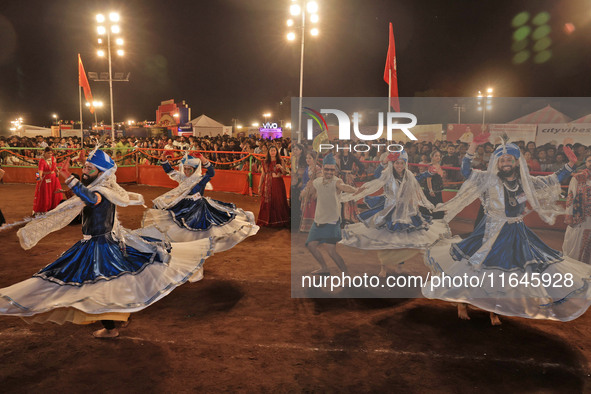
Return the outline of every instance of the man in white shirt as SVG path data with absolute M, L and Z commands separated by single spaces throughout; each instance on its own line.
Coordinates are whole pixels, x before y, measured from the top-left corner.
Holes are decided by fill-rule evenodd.
M 333 155 L 329 153 L 323 160 L 322 176 L 315 179 L 312 184 L 317 203 L 315 213 L 314 222 L 307 238 L 306 245 L 308 249 L 321 266 L 321 268 L 312 272 L 315 275 L 329 275 L 330 272 L 322 254 L 320 253 L 319 246 L 323 243 L 327 245 L 329 255 L 343 273 L 348 274 L 347 268 L 343 259 L 336 250 L 336 245 L 341 239 L 341 204 L 339 201 L 339 193 L 343 192 L 352 193 L 359 193 L 359 189 L 344 183 L 341 179 L 336 176 L 336 161 Z

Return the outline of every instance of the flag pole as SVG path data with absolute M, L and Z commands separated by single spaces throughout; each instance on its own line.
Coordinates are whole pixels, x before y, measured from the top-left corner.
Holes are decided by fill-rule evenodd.
M 84 143 L 83 140 L 83 122 L 82 101 L 82 87 L 80 83 L 80 54 L 78 54 L 78 66 L 79 76 L 78 80 L 79 90 L 79 102 L 80 120 L 81 140 L 81 146 L 82 148 Z
M 80 116 L 80 121 L 81 139 L 81 144 L 83 144 L 83 126 L 82 101 L 82 88 L 83 87 L 79 86 L 79 98 Z
M 392 70 L 393 69 L 389 68 L 389 74 L 388 93 L 388 105 L 387 109 L 386 114 L 390 111 L 391 95 L 391 91 L 392 75 Z

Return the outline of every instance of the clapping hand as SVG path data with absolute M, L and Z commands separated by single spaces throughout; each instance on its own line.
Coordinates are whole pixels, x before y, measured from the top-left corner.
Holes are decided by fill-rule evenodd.
M 69 170 L 70 162 L 68 157 L 66 160 L 64 160 L 59 168 L 59 172 L 61 176 L 65 179 L 69 178 L 71 176 L 71 172 Z
M 563 150 L 569 161 L 569 165 L 572 167 L 578 160 L 577 156 L 576 155 L 569 146 L 565 146 L 564 145 Z

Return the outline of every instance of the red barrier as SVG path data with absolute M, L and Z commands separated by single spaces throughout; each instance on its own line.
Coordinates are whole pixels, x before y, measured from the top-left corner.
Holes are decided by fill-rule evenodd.
M 116 174 L 118 183 L 134 183 L 172 188 L 176 187 L 178 183 L 172 180 L 163 170 L 161 166 L 149 165 L 140 165 L 136 166 L 118 167 Z M 215 175 L 211 181 L 214 190 L 249 195 L 248 171 L 216 170 Z M 37 169 L 32 167 L 7 166 L 3 168 L 6 172 L 3 179 L 5 183 L 36 183 L 36 178 L 35 174 Z M 252 173 L 253 182 L 252 193 L 258 195 L 258 186 L 260 178 L 260 174 Z M 291 176 L 285 176 L 284 181 L 288 198 L 290 194 L 290 190 Z M 81 168 L 70 168 L 70 171 L 81 176 Z

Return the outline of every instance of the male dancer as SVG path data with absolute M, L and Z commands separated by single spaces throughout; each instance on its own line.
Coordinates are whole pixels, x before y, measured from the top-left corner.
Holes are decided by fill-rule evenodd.
M 322 267 L 312 272 L 312 274 L 319 275 L 329 275 L 330 271 L 319 249 L 320 244 L 326 244 L 329 255 L 344 274 L 349 273 L 343 259 L 336 250 L 336 245 L 341 239 L 341 203 L 339 200 L 339 193 L 343 192 L 352 193 L 356 193 L 360 190 L 353 186 L 347 185 L 339 178 L 335 176 L 336 170 L 336 161 L 333 155 L 329 153 L 323 160 L 322 177 L 316 178 L 313 182 L 313 190 L 317 203 L 315 213 L 314 222 L 307 238 L 306 245 L 308 249 Z
M 469 319 L 466 307 L 468 303 L 490 312 L 491 324 L 496 325 L 502 324 L 496 314 L 531 318 L 567 321 L 574 319 L 584 313 L 591 303 L 591 287 L 587 284 L 591 277 L 591 267 L 562 255 L 545 244 L 522 222 L 526 213 L 526 201 L 547 223 L 553 223 L 556 216 L 563 212 L 554 204 L 560 195 L 560 181 L 570 174 L 575 160 L 569 148 L 564 150 L 571 161 L 555 174 L 543 177 L 530 176 L 525 160 L 515 144 L 503 144 L 496 149 L 491 157 L 487 171 L 470 170 L 470 165 L 477 143 L 485 142 L 478 140 L 472 143 L 462 163 L 462 172 L 469 177 L 454 198 L 438 207 L 445 213 L 444 220 L 449 221 L 476 198 L 482 198 L 485 215 L 473 233 L 464 240 L 455 237 L 451 240 L 440 241 L 427 251 L 425 261 L 435 275 L 423 288 L 423 294 L 429 298 L 436 298 L 458 303 L 458 316 L 462 319 Z M 533 279 L 543 277 L 570 279 L 567 284 L 542 282 L 538 283 Z M 524 280 L 510 283 L 502 279 L 508 279 L 510 274 Z M 459 277 L 471 279 L 469 283 L 452 282 Z M 453 280 L 444 282 L 446 276 Z
M 27 280 L 0 290 L 0 314 L 22 316 L 28 321 L 41 322 L 51 321 L 61 324 L 67 321 L 80 324 L 101 319 L 104 328 L 93 333 L 96 338 L 112 338 L 120 335 L 114 324 L 115 320 L 126 321 L 130 313 L 141 310 L 169 294 L 173 289 L 189 280 L 193 282 L 202 278 L 202 264 L 211 252 L 211 244 L 209 240 L 178 244 L 169 244 L 153 239 L 149 240 L 121 227 L 116 217 L 116 206 L 141 205 L 144 201 L 142 195 L 127 192 L 116 183 L 115 172 L 117 168 L 112 158 L 100 150 L 95 150 L 89 156 L 83 168 L 81 182 L 70 175 L 67 162 L 63 165 L 60 171 L 66 182 L 76 195 L 51 211 L 34 219 L 17 233 L 23 249 L 30 249 L 41 239 L 49 233 L 63 228 L 82 211 L 82 226 L 83 238 L 57 259 Z

